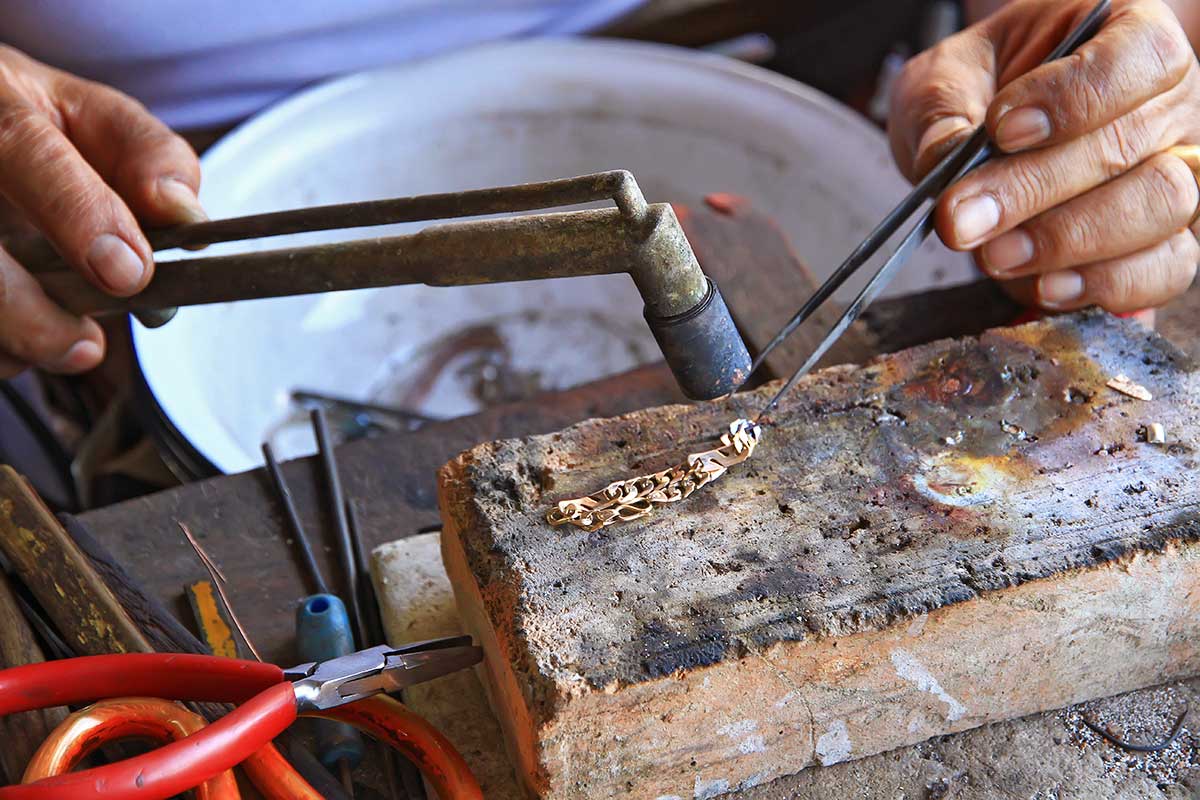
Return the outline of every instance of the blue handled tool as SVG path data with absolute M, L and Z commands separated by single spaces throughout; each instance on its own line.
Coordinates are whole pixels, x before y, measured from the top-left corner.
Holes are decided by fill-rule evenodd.
M 267 468 L 284 509 L 287 520 L 304 562 L 317 591 L 303 600 L 296 611 L 297 653 L 302 661 L 322 662 L 355 652 L 354 636 L 347 610 L 341 599 L 329 591 L 315 559 L 289 489 L 269 444 L 263 443 L 262 448 Z M 348 794 L 353 797 L 352 771 L 363 759 L 365 747 L 361 734 L 349 724 L 319 719 L 314 726 L 317 757 L 325 767 L 339 775 Z M 330 477 L 327 469 L 327 479 L 336 483 L 336 476 Z M 336 494 L 340 497 L 340 482 Z

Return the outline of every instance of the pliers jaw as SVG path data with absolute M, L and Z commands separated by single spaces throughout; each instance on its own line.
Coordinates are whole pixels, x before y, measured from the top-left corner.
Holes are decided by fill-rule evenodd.
M 413 643 L 399 648 L 382 645 L 321 662 L 310 662 L 285 670 L 285 677 L 293 682 L 298 714 L 330 709 L 384 692 L 395 692 L 416 684 L 472 666 L 482 660 L 482 649 L 472 645 L 469 635 Z

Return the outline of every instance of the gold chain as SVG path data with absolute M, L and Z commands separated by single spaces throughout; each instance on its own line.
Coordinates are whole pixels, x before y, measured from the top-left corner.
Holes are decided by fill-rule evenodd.
M 698 489 L 719 478 L 731 467 L 744 461 L 752 454 L 761 436 L 760 425 L 745 419 L 739 419 L 730 424 L 729 431 L 720 437 L 721 447 L 688 455 L 684 463 L 656 473 L 614 482 L 598 492 L 584 497 L 561 501 L 546 514 L 546 520 L 555 528 L 570 523 L 589 532 L 615 523 L 631 521 L 649 515 L 657 505 L 672 503 L 685 499 Z

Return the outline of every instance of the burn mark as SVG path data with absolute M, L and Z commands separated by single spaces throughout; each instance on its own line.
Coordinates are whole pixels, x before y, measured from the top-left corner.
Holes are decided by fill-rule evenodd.
M 1123 323 L 1091 314 L 985 335 L 976 341 L 933 343 L 856 370 L 842 369 L 817 374 L 780 410 L 779 423 L 753 461 L 666 513 L 594 536 L 549 536 L 538 518 L 513 518 L 511 486 L 497 486 L 487 524 L 494 541 L 471 550 L 477 575 L 490 564 L 510 569 L 488 583 L 490 591 L 520 591 L 521 599 L 507 606 L 488 600 L 494 621 L 513 606 L 539 621 L 537 664 L 570 663 L 571 676 L 596 687 L 640 683 L 788 641 L 884 628 L 908 617 L 1074 568 L 1092 568 L 1131 553 L 1200 540 L 1200 518 L 1164 512 L 1199 503 L 1192 443 L 1174 449 L 1137 443 L 1135 430 L 1151 414 L 1190 443 L 1198 438 L 1197 380 L 1155 344 L 1147 349 L 1160 372 L 1151 382 L 1141 361 L 1148 334 L 1130 334 Z M 588 485 L 621 476 L 631 459 L 672 460 L 725 423 L 731 407 L 669 407 L 595 428 L 595 440 L 576 432 L 563 435 L 555 457 L 586 465 Z M 1141 406 L 1098 389 L 1116 369 L 1148 384 L 1156 401 Z M 509 470 L 539 446 L 536 439 L 495 466 Z M 557 490 L 575 490 L 580 471 L 564 470 Z M 753 396 L 732 401 L 734 413 L 755 407 Z M 558 663 L 546 656 L 570 646 L 578 649 Z M 612 452 L 613 438 L 629 440 L 624 452 Z M 1143 481 L 1147 491 L 1123 492 Z M 1129 356 L 1114 356 L 1122 342 Z
M 640 629 L 634 641 L 636 648 L 641 651 L 641 666 L 646 678 L 653 679 L 718 663 L 727 653 L 731 644 L 728 633 L 722 626 L 710 623 L 694 627 L 684 632 L 678 631 L 662 619 L 650 619 L 641 624 Z

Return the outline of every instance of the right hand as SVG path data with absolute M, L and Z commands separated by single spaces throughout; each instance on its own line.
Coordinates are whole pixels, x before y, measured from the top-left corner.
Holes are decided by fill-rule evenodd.
M 39 233 L 48 239 L 65 261 L 103 291 L 127 297 L 146 287 L 154 270 L 152 250 L 139 225 L 162 226 L 206 220 L 197 197 L 200 179 L 199 163 L 191 147 L 136 101 L 115 90 L 48 67 L 11 48 L 0 45 L 0 231 L 7 234 Z M 13 257 L 0 246 L 0 379 L 11 377 L 31 365 L 56 373 L 78 373 L 95 367 L 104 358 L 104 335 L 94 319 L 76 317 L 57 306 Z
M 1093 10 L 1095 0 L 1014 0 L 992 15 L 912 59 L 895 83 L 889 132 L 896 161 L 909 179 L 917 179 L 981 123 L 1002 155 L 963 177 L 941 195 L 934 210 L 938 233 L 949 248 L 974 252 L 976 263 L 1018 299 L 1056 313 L 1096 305 L 1118 314 L 1156 307 L 1183 293 L 1192 284 L 1200 257 L 1197 176 L 1174 146 L 1200 144 L 1200 65 L 1179 19 L 1163 0 L 1113 0 L 1110 14 L 1097 33 L 1072 55 L 1048 64 L 1039 64 L 1055 42 Z

